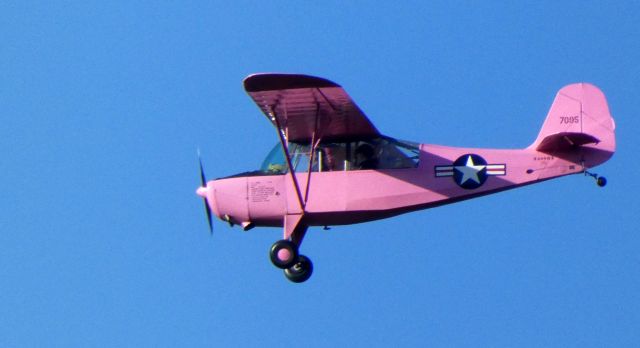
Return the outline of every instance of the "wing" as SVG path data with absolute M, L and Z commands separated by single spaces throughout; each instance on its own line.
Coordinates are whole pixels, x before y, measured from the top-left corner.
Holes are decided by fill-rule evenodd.
M 373 137 L 379 135 L 378 131 L 340 85 L 325 79 L 311 76 L 295 74 L 255 74 L 247 77 L 244 81 L 244 88 L 261 110 L 276 127 L 280 125 L 288 141 L 308 141 L 313 138 L 313 133 L 317 138 Z

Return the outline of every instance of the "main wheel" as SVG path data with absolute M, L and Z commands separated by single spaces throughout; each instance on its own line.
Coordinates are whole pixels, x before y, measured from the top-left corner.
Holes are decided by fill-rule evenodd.
M 300 283 L 304 282 L 309 279 L 313 272 L 313 265 L 310 259 L 303 255 L 299 255 L 296 263 L 292 266 L 284 270 L 285 276 L 291 281 L 296 283 Z
M 294 243 L 288 240 L 279 240 L 273 244 L 270 250 L 270 258 L 273 264 L 277 267 L 282 269 L 286 269 L 292 267 L 296 262 L 298 258 L 298 254 L 297 247 Z
M 605 177 L 598 177 L 597 180 L 597 185 L 601 187 L 604 187 L 607 183 L 607 181 Z

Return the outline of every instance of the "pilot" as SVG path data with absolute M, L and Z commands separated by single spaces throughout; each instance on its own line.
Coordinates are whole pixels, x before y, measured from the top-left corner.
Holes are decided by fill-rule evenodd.
M 378 159 L 374 155 L 374 150 L 373 146 L 367 143 L 365 143 L 357 147 L 355 154 L 356 156 L 356 164 L 359 169 L 376 169 L 378 166 Z

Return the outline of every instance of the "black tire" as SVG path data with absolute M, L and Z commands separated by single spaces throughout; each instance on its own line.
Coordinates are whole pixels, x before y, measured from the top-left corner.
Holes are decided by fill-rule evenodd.
M 313 265 L 310 259 L 303 255 L 299 255 L 296 263 L 289 268 L 285 269 L 284 272 L 285 276 L 291 281 L 295 283 L 300 283 L 304 282 L 310 278 L 313 272 Z
M 597 180 L 597 185 L 600 187 L 604 187 L 607 183 L 607 181 L 605 177 L 598 177 Z
M 281 269 L 286 269 L 292 267 L 296 262 L 298 258 L 298 254 L 297 247 L 294 243 L 288 240 L 279 240 L 273 244 L 271 248 L 269 253 L 271 261 L 273 265 Z M 290 257 L 286 260 L 281 260 L 278 256 L 279 251 L 284 250 L 282 249 L 290 251 L 289 252 Z

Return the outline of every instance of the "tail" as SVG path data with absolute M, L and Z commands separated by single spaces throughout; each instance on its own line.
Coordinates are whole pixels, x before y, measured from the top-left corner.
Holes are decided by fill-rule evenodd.
M 557 94 L 539 134 L 534 142 L 528 149 L 560 157 L 573 158 L 587 169 L 607 161 L 615 151 L 615 123 L 610 114 L 606 98 L 600 89 L 593 85 L 586 83 L 578 83 L 563 87 Z

